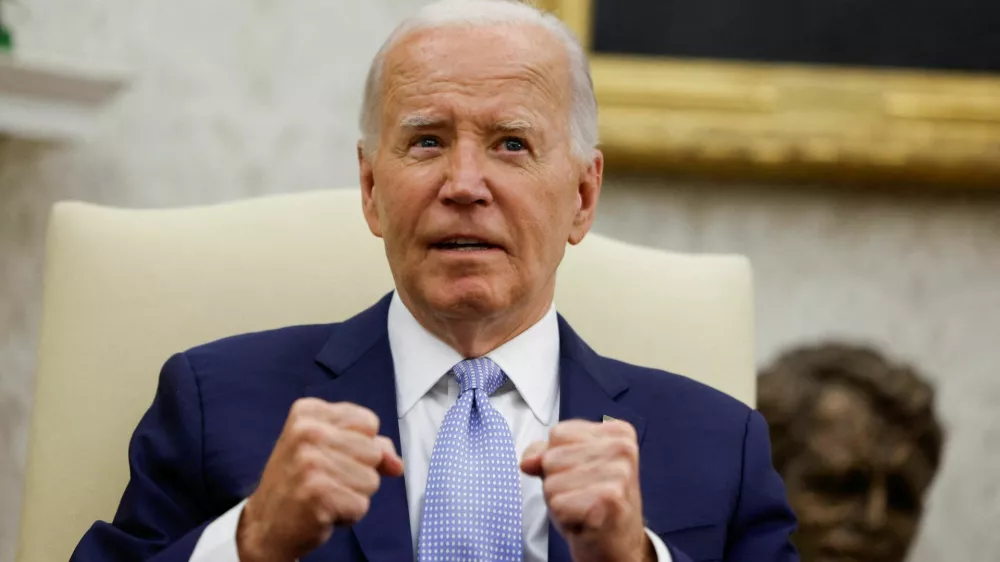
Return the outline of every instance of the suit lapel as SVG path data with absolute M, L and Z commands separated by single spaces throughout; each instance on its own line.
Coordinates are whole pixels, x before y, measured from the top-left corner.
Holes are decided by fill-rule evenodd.
M 628 381 L 614 370 L 607 368 L 606 364 L 608 360 L 602 358 L 587 345 L 572 329 L 560 315 L 559 320 L 560 344 L 560 421 L 572 419 L 582 419 L 595 422 L 602 422 L 605 415 L 631 423 L 636 429 L 639 444 L 641 445 L 645 429 L 645 419 L 636 412 L 619 403 L 629 389 Z
M 393 441 L 397 451 L 401 453 L 396 397 L 394 367 L 387 334 L 387 316 L 391 294 L 371 308 L 338 326 L 316 360 L 330 371 L 331 380 L 306 388 L 306 395 L 334 402 L 350 402 L 364 406 L 374 411 L 381 421 L 380 433 Z M 412 542 L 404 478 L 383 478 L 380 489 L 372 496 L 368 514 L 351 528 L 366 559 L 372 562 L 395 562 L 412 560 Z M 315 557 L 319 559 L 337 559 L 342 554 L 332 552 Z
M 628 382 L 619 374 L 602 366 L 602 360 L 572 329 L 560 315 L 559 320 L 560 344 L 560 420 L 581 419 L 601 423 L 605 415 L 631 423 L 636 429 L 639 444 L 641 445 L 645 429 L 645 420 L 637 413 L 616 401 L 629 390 Z M 549 543 L 549 562 L 571 562 L 568 546 L 565 540 L 550 522 Z

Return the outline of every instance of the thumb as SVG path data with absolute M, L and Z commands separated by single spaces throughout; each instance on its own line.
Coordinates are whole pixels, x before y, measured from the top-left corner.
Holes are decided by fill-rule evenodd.
M 389 438 L 380 435 L 375 438 L 378 445 L 382 450 L 382 458 L 379 464 L 376 468 L 381 475 L 386 476 L 395 477 L 402 476 L 404 467 L 403 462 L 396 452 L 394 444 Z
M 526 449 L 521 461 L 520 466 L 522 471 L 531 476 L 544 477 L 542 462 L 542 456 L 548 448 L 548 443 L 544 441 L 539 441 L 532 444 Z

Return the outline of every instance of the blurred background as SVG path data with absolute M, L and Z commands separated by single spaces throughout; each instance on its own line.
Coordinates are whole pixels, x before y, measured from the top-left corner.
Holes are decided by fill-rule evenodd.
M 121 206 L 152 207 L 200 204 L 285 192 L 356 186 L 357 117 L 367 65 L 394 25 L 424 4 L 424 0 L 282 0 L 173 0 L 0 0 L 6 26 L 12 30 L 15 60 L 56 62 L 59 67 L 105 72 L 122 79 L 124 86 L 89 132 L 73 142 L 40 142 L 0 132 L 0 562 L 13 562 L 29 414 L 31 410 L 46 221 L 52 202 L 68 198 Z M 1000 560 L 1000 340 L 1000 188 L 969 190 L 957 185 L 881 186 L 839 181 L 762 181 L 751 176 L 723 181 L 661 173 L 625 172 L 611 164 L 595 230 L 630 242 L 685 252 L 731 252 L 749 255 L 755 271 L 757 356 L 762 369 L 792 347 L 833 340 L 862 343 L 916 369 L 935 392 L 935 411 L 946 434 L 941 462 L 910 557 L 911 562 Z

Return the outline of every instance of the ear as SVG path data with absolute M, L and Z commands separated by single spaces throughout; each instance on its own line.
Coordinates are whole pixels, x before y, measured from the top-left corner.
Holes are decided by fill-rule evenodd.
M 592 160 L 581 173 L 578 186 L 576 211 L 568 242 L 574 245 L 579 244 L 584 238 L 592 226 L 603 182 L 604 157 L 601 151 L 595 149 Z
M 363 143 L 359 141 L 357 147 L 357 152 L 359 164 L 359 173 L 362 196 L 362 201 L 363 213 L 368 224 L 369 228 L 373 235 L 382 238 L 382 233 L 379 214 L 376 201 L 373 161 L 366 156 L 363 147 Z

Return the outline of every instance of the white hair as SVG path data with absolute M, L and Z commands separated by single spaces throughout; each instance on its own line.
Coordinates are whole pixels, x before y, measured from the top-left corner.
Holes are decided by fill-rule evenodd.
M 373 59 L 366 82 L 360 121 L 363 151 L 369 156 L 374 155 L 378 147 L 381 125 L 383 74 L 386 56 L 392 47 L 408 34 L 418 30 L 448 26 L 487 27 L 506 25 L 531 25 L 543 27 L 564 45 L 569 60 L 571 79 L 571 101 L 569 125 L 573 155 L 583 161 L 589 161 L 598 143 L 597 106 L 586 53 L 571 30 L 556 17 L 527 4 L 512 0 L 440 0 L 425 7 L 414 16 L 406 20 L 396 28 Z

